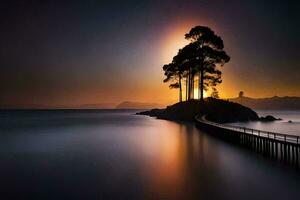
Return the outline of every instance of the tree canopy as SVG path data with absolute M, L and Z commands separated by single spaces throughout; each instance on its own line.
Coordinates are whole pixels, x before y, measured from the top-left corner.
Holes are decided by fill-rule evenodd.
M 218 68 L 218 66 L 222 66 L 226 63 L 229 62 L 230 58 L 224 50 L 223 40 L 218 36 L 208 27 L 201 26 L 197 26 L 192 28 L 189 32 L 185 34 L 185 39 L 189 40 L 190 43 L 178 51 L 177 55 L 174 56 L 171 63 L 163 66 L 166 78 L 165 77 L 164 82 L 171 82 L 170 88 L 179 88 L 179 101 L 182 101 L 182 80 L 185 79 L 186 99 L 187 100 L 194 98 L 194 89 L 195 85 L 194 82 L 196 77 L 198 77 L 198 88 L 199 98 L 203 101 L 203 94 L 210 86 L 213 90 L 214 94 L 216 94 L 216 90 L 215 87 L 222 82 L 221 76 L 222 72 Z

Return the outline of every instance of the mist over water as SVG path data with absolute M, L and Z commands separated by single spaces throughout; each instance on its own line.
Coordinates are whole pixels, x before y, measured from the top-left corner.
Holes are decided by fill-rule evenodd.
M 232 123 L 232 125 L 244 126 L 250 128 L 262 130 L 279 133 L 296 135 L 300 136 L 300 110 L 291 111 L 275 110 L 258 110 L 256 111 L 259 116 L 264 116 L 271 115 L 275 117 L 275 118 L 279 118 L 283 120 L 281 120 L 276 121 L 272 122 L 246 122 Z
M 179 123 L 142 116 L 132 115 L 137 111 L 105 110 L 80 111 L 71 110 L 67 111 L 0 111 L 0 198 L 41 199 L 186 199 L 299 199 L 300 174 L 297 170 L 263 158 L 259 155 L 212 137 L 196 129 L 192 123 Z

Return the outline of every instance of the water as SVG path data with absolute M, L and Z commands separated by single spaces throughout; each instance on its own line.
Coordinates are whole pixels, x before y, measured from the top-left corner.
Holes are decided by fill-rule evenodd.
M 196 129 L 192 123 L 180 123 L 155 119 L 145 116 L 132 115 L 134 111 L 115 111 L 103 110 L 101 111 L 39 111 L 17 112 L 0 112 L 0 199 L 185 199 L 299 199 L 300 174 L 297 170 L 272 161 L 267 160 L 256 154 L 214 138 Z
M 273 110 L 269 111 L 265 110 L 259 110 L 255 112 L 257 112 L 259 116 L 264 116 L 271 115 L 277 118 L 281 118 L 282 120 L 271 122 L 248 122 L 232 123 L 232 125 L 236 125 L 246 127 L 273 132 L 288 134 L 296 135 L 300 136 L 300 111 L 285 111 Z

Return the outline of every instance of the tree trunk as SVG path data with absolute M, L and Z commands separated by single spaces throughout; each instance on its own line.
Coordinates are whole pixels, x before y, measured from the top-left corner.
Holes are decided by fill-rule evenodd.
M 189 69 L 189 101 L 191 98 L 191 94 L 193 89 L 192 84 L 192 78 L 191 69 Z
M 200 100 L 203 101 L 204 97 L 203 99 L 204 87 L 204 71 L 203 66 L 201 66 L 201 70 L 200 83 L 200 87 L 201 95 Z
M 181 79 L 181 75 L 179 75 L 179 102 L 182 102 L 182 92 Z
M 191 89 L 192 87 L 191 94 L 191 99 L 194 99 L 194 74 L 192 74 L 191 79 Z
M 199 71 L 198 84 L 198 99 L 202 98 L 201 97 L 201 79 L 200 81 L 201 77 L 201 71 Z
M 195 83 L 195 74 L 192 74 L 192 99 L 196 98 L 194 97 Z
M 186 77 L 186 101 L 188 101 L 188 74 Z
M 191 79 L 190 68 L 188 71 L 188 100 L 190 100 L 190 96 L 191 84 Z

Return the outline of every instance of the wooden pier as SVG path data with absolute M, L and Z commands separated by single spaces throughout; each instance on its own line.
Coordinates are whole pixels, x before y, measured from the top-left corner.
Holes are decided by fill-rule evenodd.
M 216 136 L 244 146 L 248 148 L 269 158 L 279 160 L 286 163 L 291 164 L 298 166 L 300 165 L 300 136 L 283 134 L 281 133 L 276 133 L 259 130 L 236 126 L 221 124 L 209 121 L 205 119 L 205 116 L 198 116 L 194 119 L 196 120 L 196 125 L 198 128 Z

